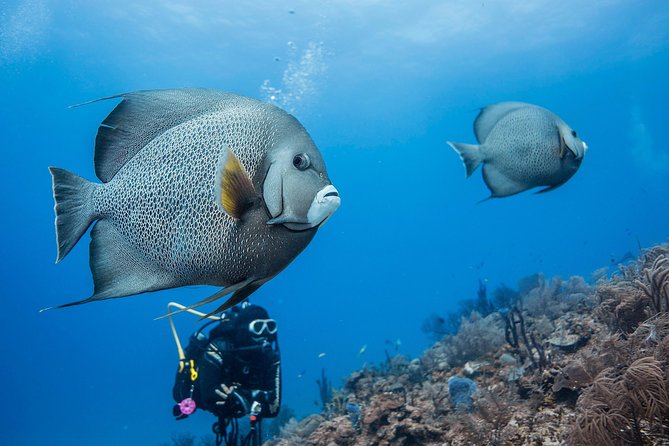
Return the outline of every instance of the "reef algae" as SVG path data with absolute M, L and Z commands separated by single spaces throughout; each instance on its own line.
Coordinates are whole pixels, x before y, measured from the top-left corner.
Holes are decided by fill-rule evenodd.
M 610 278 L 604 276 L 591 285 L 579 277 L 546 280 L 539 274 L 528 289 L 521 289 L 513 303 L 514 320 L 510 322 L 508 309 L 483 317 L 474 312 L 464 320 L 456 334 L 443 337 L 418 358 L 411 360 L 399 355 L 378 366 L 353 372 L 329 402 L 321 415 L 289 423 L 279 435 L 265 443 L 270 446 L 302 444 L 332 446 L 383 445 L 664 445 L 669 444 L 669 317 L 665 303 L 669 287 L 669 253 L 669 244 L 647 249 L 634 263 L 623 266 Z M 470 410 L 456 407 L 448 383 L 466 376 L 476 385 Z M 469 353 L 464 356 L 460 347 L 467 339 L 486 340 L 470 343 Z M 354 422 L 347 408 L 354 407 L 359 413 Z

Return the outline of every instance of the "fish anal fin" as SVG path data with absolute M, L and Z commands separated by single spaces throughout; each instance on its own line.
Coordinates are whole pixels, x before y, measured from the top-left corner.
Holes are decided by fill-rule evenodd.
M 259 196 L 256 191 L 249 175 L 239 160 L 232 151 L 228 148 L 218 175 L 219 183 L 219 195 L 221 204 L 227 214 L 237 219 L 241 219 L 245 213 L 259 202 Z
M 105 220 L 101 220 L 96 223 L 91 232 L 90 255 L 90 265 L 94 282 L 94 295 L 89 299 L 97 300 L 127 296 L 184 285 L 176 282 L 169 273 L 152 262 L 134 248 L 121 234 L 112 223 Z
M 528 187 L 509 178 L 502 173 L 492 164 L 486 163 L 483 168 L 483 177 L 484 181 L 491 192 L 491 196 L 488 198 L 494 198 L 511 196 L 524 191 L 528 189 Z
M 167 272 L 147 259 L 134 248 L 120 233 L 113 224 L 103 219 L 96 222 L 91 231 L 90 254 L 90 266 L 94 283 L 94 294 L 89 298 L 52 307 L 43 310 L 73 306 L 106 299 L 122 297 L 186 285 L 177 281 Z

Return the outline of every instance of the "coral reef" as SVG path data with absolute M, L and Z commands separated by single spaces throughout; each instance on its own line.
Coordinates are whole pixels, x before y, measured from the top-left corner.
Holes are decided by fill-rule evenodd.
M 461 314 L 458 332 L 444 336 L 418 358 L 411 360 L 400 355 L 390 358 L 382 365 L 352 372 L 341 389 L 334 391 L 322 414 L 310 416 L 300 422 L 292 420 L 269 445 L 383 446 L 388 445 L 612 445 L 669 445 L 669 245 L 661 245 L 645 251 L 637 261 L 624 265 L 610 279 L 600 271 L 593 286 L 580 277 L 546 279 L 541 273 L 521 280 L 517 291 L 505 286 L 496 289 L 490 302 L 486 297 L 484 283 L 480 282 L 477 297 L 462 307 L 470 313 Z M 424 332 L 442 332 L 444 318 Z
M 263 433 L 264 438 L 271 438 L 277 436 L 281 433 L 283 427 L 295 418 L 295 413 L 293 409 L 283 403 L 277 416 L 269 421 L 267 429 Z

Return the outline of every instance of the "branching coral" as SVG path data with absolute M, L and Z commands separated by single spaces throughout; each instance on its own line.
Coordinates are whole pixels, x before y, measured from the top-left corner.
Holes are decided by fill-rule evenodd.
M 622 375 L 620 386 L 623 393 L 619 394 L 617 398 L 624 398 L 625 401 L 618 401 L 620 405 L 627 404 L 632 414 L 645 419 L 655 426 L 662 429 L 663 422 L 669 420 L 669 395 L 667 391 L 667 384 L 665 374 L 663 370 L 663 364 L 652 357 L 644 357 L 632 363 Z
M 332 387 L 331 383 L 326 376 L 325 369 L 322 369 L 321 374 L 321 379 L 317 379 L 316 382 L 319 390 L 319 394 L 323 410 L 326 410 L 328 404 L 332 398 Z
M 635 279 L 634 284 L 642 290 L 649 299 L 655 314 L 669 311 L 669 258 L 663 254 L 656 257 L 651 266 L 643 269 L 642 274 L 643 280 Z
M 456 335 L 444 338 L 443 344 L 446 351 L 446 360 L 450 365 L 462 366 L 465 362 L 493 353 L 504 344 L 504 332 L 502 326 L 502 322 L 498 314 L 494 313 L 482 318 L 476 313 L 472 313 L 471 319 L 467 320 L 463 319 L 460 329 Z
M 546 365 L 546 359 L 544 349 L 541 344 L 537 342 L 533 334 L 527 335 L 524 318 L 521 311 L 516 306 L 506 314 L 505 321 L 505 339 L 511 345 L 522 360 L 524 356 L 521 351 L 520 345 L 520 341 L 523 341 L 526 350 L 533 367 L 541 371 Z
M 666 438 L 669 433 L 669 397 L 667 392 L 668 378 L 664 370 L 665 365 L 652 357 L 644 357 L 637 360 L 628 366 L 622 373 L 613 368 L 607 368 L 600 373 L 592 384 L 583 394 L 579 400 L 580 413 L 570 435 L 570 444 L 581 445 L 605 444 L 610 445 L 645 444 L 651 440 Z
M 422 393 L 429 402 L 430 400 L 434 408 L 435 413 L 442 414 L 448 412 L 449 408 L 448 403 L 447 405 L 449 395 L 448 390 L 448 385 L 443 382 L 424 382 L 422 388 Z
M 341 415 L 345 413 L 346 403 L 346 395 L 333 387 L 330 400 L 326 405 L 325 410 L 326 414 Z
M 543 274 L 538 274 L 537 279 L 538 286 L 528 292 L 523 298 L 523 310 L 529 315 L 533 317 L 538 317 L 542 315 L 547 315 L 551 320 L 564 313 L 566 308 L 559 298 L 561 289 L 563 284 L 562 279 L 558 277 L 548 280 L 544 278 Z
M 664 312 L 669 312 L 669 258 L 662 247 L 657 247 L 648 251 L 637 263 L 622 270 L 622 276 L 618 276 L 611 281 L 600 283 L 596 293 L 601 303 L 594 313 L 613 330 L 618 330 L 624 333 L 631 333 L 643 322 L 654 315 Z
M 649 304 L 648 299 L 631 281 L 618 279 L 610 282 L 603 283 L 598 286 L 596 292 L 600 302 L 599 307 L 595 310 L 595 314 L 613 330 L 625 333 L 630 333 L 634 331 L 639 324 L 648 318 L 647 308 Z

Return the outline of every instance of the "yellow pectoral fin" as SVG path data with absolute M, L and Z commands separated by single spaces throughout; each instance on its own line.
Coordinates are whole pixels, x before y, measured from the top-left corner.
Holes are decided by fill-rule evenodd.
M 221 205 L 222 205 L 227 214 L 239 220 L 257 201 L 259 197 L 248 174 L 238 159 L 230 149 L 227 149 L 227 153 L 220 174 L 219 180 Z

